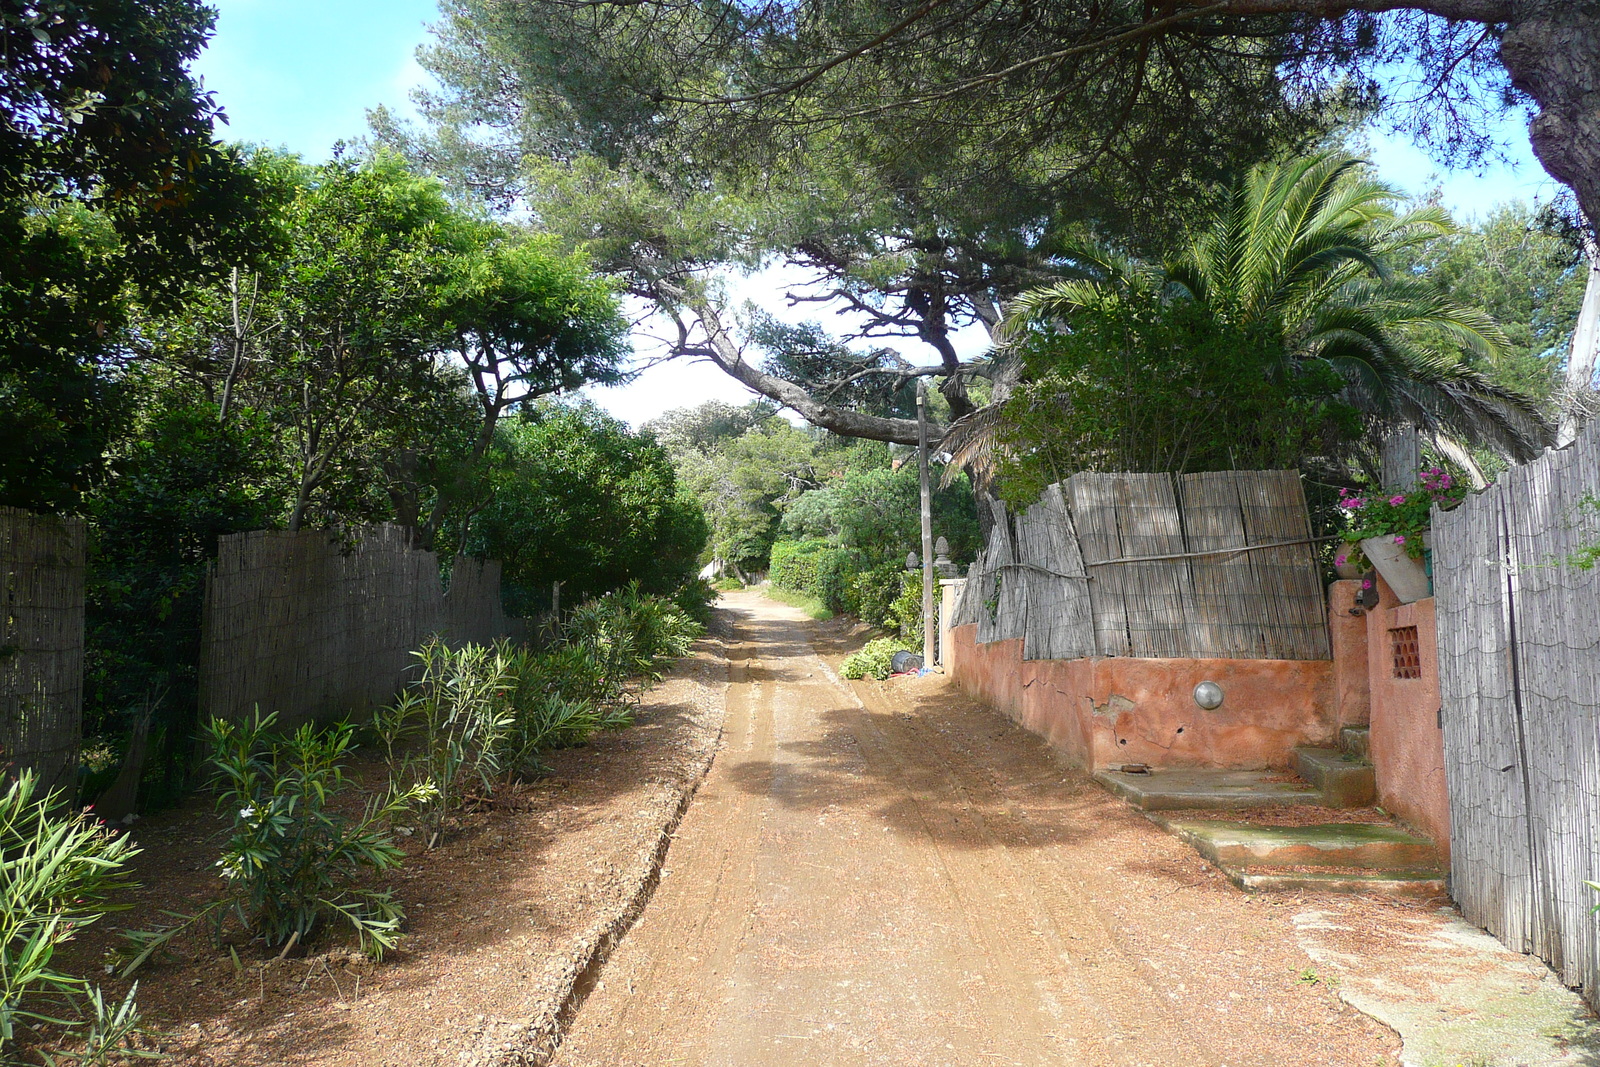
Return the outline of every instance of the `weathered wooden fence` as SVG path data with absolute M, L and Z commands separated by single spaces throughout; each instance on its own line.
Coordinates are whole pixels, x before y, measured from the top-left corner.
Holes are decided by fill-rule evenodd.
M 970 573 L 952 624 L 978 624 L 978 642 L 1022 638 L 1024 659 L 1064 659 L 1089 657 L 1328 659 L 1330 655 L 1323 590 L 1301 483 L 1293 471 L 1245 471 L 1186 475 L 1081 473 L 1048 489 L 1037 503 L 1013 519 L 997 501 L 990 539 Z
M 1569 985 L 1582 986 L 1592 1002 L 1600 992 L 1600 920 L 1588 911 L 1600 898 L 1583 883 L 1600 879 L 1600 569 L 1583 571 L 1568 561 L 1584 545 L 1600 542 L 1600 424 L 1598 420 L 1570 447 L 1504 473 L 1493 487 L 1432 518 L 1443 732 L 1451 825 L 1452 893 L 1466 916 L 1517 950 L 1541 955 Z
M 0 751 L 8 773 L 30 767 L 38 772 L 45 788 L 73 787 L 81 734 L 84 621 L 85 530 L 81 520 L 38 516 L 18 509 L 0 508 Z
M 506 618 L 500 603 L 500 566 L 494 561 L 455 559 L 448 591 L 443 587 L 436 555 L 411 547 L 405 527 L 386 524 L 362 529 L 347 540 L 325 531 L 261 531 L 221 537 L 217 560 L 208 575 L 202 631 L 200 709 L 203 717 L 242 718 L 259 709 L 278 714 L 280 727 L 385 703 L 398 691 L 413 661 L 410 654 L 432 633 L 453 643 L 486 642 L 515 633 L 519 621 Z

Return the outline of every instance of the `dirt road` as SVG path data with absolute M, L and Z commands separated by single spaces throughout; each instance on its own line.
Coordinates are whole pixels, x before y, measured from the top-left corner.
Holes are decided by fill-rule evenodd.
M 1304 902 L 1248 898 L 1231 888 L 1194 854 L 1057 761 L 1045 744 L 935 678 L 852 684 L 838 680 L 829 629 L 756 595 L 736 594 L 723 601 L 736 615 L 723 749 L 679 828 L 654 899 L 600 974 L 556 1058 L 563 1065 L 1064 1064 L 1086 1067 L 1383 1064 L 1398 1046 L 1393 1034 L 1343 1004 L 1297 946 L 1289 915 Z

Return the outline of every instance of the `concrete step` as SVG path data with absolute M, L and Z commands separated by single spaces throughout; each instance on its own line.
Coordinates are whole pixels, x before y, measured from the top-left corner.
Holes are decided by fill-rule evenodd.
M 1289 871 L 1281 868 L 1223 867 L 1224 872 L 1233 884 L 1245 890 L 1360 894 L 1422 900 L 1444 899 L 1447 895 L 1446 880 L 1440 871 L 1427 869 L 1375 871 Z
M 1359 808 L 1374 804 L 1376 800 L 1375 774 L 1372 765 L 1364 759 L 1347 755 L 1337 750 L 1309 747 L 1294 748 L 1297 773 L 1321 793 L 1323 806 L 1334 808 Z
M 1283 772 L 1175 768 L 1156 769 L 1144 774 L 1107 770 L 1096 772 L 1094 778 L 1110 791 L 1142 810 L 1155 811 L 1191 809 L 1220 811 L 1322 804 L 1323 797 L 1318 789 L 1304 782 L 1283 782 Z
M 1220 867 L 1327 867 L 1370 868 L 1382 870 L 1438 869 L 1442 861 L 1433 842 L 1388 823 L 1330 823 L 1306 826 L 1283 826 L 1154 816 L 1155 821 L 1195 848 L 1201 855 Z
M 1369 743 L 1370 729 L 1366 726 L 1347 726 L 1340 729 L 1340 748 L 1343 753 L 1365 760 L 1370 758 L 1370 747 Z

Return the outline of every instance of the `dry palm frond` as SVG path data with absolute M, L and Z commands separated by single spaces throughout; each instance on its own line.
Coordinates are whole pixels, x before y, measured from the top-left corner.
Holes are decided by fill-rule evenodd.
M 991 403 L 955 421 L 946 432 L 937 449 L 950 455 L 951 459 L 946 465 L 941 480 L 941 488 L 947 488 L 962 470 L 966 469 L 985 479 L 991 479 L 1008 452 L 999 438 L 1003 425 L 1003 403 Z

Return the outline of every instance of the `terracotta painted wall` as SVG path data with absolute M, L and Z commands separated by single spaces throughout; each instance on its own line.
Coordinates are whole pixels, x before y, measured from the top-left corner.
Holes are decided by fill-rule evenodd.
M 1288 767 L 1297 744 L 1331 744 L 1339 729 L 1333 691 L 1333 664 L 1327 661 L 1107 658 L 1023 661 L 1021 639 L 977 645 L 975 625 L 952 629 L 948 639 L 950 673 L 967 693 L 998 708 L 1091 770 L 1126 763 L 1145 763 L 1153 766 Z M 1203 680 L 1215 681 L 1224 689 L 1224 704 L 1213 712 L 1198 708 L 1192 697 L 1193 687 Z
M 1444 850 L 1449 846 L 1449 814 L 1442 736 L 1438 720 L 1440 705 L 1434 599 L 1429 598 L 1402 606 L 1380 578 L 1380 605 L 1367 614 L 1367 659 L 1371 714 L 1370 750 L 1376 773 L 1379 804 L 1432 838 Z M 1418 638 L 1420 678 L 1397 677 L 1391 630 L 1415 626 Z
M 1329 589 L 1329 626 L 1333 663 L 1333 682 L 1338 721 L 1341 726 L 1367 725 L 1370 720 L 1370 692 L 1368 654 L 1368 620 L 1364 612 L 1356 610 L 1355 598 L 1361 587 L 1359 579 L 1333 582 Z

